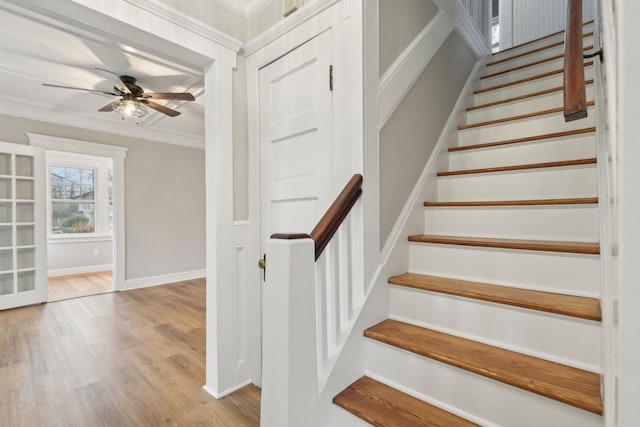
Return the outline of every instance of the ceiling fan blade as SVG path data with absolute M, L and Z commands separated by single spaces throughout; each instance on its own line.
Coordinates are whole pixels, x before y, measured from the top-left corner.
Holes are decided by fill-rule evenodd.
M 58 88 L 77 90 L 83 91 L 90 92 L 100 93 L 113 96 L 118 96 L 117 94 L 112 92 L 100 90 L 82 88 L 67 86 L 58 85 L 52 84 L 44 83 L 41 85 L 49 87 Z
M 190 93 L 143 93 L 142 98 L 157 99 L 177 100 L 186 101 L 195 101 L 195 97 Z
M 106 105 L 97 111 L 102 112 L 110 112 L 114 110 L 113 105 L 114 104 L 113 102 Z
M 181 114 L 181 113 L 177 111 L 167 107 L 145 99 L 140 99 L 139 101 L 147 106 L 160 112 L 171 117 L 175 117 Z
M 123 82 L 117 74 L 111 71 L 97 67 L 94 67 L 94 69 L 100 71 L 111 74 L 111 75 L 115 77 L 116 83 L 118 83 L 117 87 L 123 92 L 129 94 L 131 94 L 131 92 L 127 85 Z

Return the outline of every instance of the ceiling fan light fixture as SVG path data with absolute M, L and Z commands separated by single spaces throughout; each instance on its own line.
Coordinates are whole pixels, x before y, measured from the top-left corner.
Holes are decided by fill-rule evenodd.
M 113 110 L 123 118 L 128 117 L 132 117 L 139 118 L 147 115 L 148 111 L 147 111 L 146 107 L 136 100 L 128 99 L 122 99 L 114 102 L 113 105 Z

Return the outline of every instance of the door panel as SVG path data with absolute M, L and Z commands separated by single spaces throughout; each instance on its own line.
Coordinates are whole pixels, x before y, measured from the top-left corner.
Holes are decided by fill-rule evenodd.
M 0 310 L 45 302 L 47 298 L 46 235 L 46 210 L 44 205 L 46 200 L 44 151 L 40 148 L 8 143 L 0 143 Z
M 328 205 L 332 187 L 332 93 L 329 89 L 329 66 L 331 62 L 331 31 L 327 31 L 297 48 L 281 58 L 260 70 L 259 88 L 260 100 L 260 168 L 261 190 L 261 230 L 263 246 L 270 235 L 277 232 L 310 232 Z

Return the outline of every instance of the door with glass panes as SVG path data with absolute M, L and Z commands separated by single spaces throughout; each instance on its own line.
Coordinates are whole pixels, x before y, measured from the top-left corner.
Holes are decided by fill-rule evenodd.
M 47 298 L 46 233 L 46 197 L 45 158 L 43 149 L 24 145 L 0 142 L 0 310 L 45 302 Z

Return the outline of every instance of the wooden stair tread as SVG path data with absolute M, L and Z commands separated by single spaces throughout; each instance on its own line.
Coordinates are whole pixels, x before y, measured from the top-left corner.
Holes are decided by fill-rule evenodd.
M 551 199 L 537 199 L 515 200 L 472 201 L 444 202 L 424 202 L 424 207 L 490 207 L 513 206 L 531 206 L 554 205 L 571 205 L 594 204 L 598 203 L 598 197 L 588 197 L 586 198 L 573 198 Z
M 466 420 L 368 377 L 363 376 L 333 398 L 333 403 L 361 418 L 374 426 L 386 427 L 426 426 L 439 427 L 469 427 L 478 425 Z
M 421 243 L 442 244 L 495 248 L 539 251 L 560 252 L 582 254 L 591 254 L 596 255 L 600 253 L 599 243 L 581 242 L 551 241 L 516 239 L 490 238 L 482 238 L 455 236 L 427 235 L 412 235 L 407 239 L 411 242 Z
M 556 36 L 561 34 L 565 32 L 565 30 L 561 30 L 535 39 L 534 39 L 503 50 L 497 52 L 492 56 L 498 55 L 501 53 L 508 52 L 522 47 L 528 45 L 538 42 L 542 40 Z M 583 27 L 594 22 L 593 20 L 583 22 Z
M 516 288 L 447 278 L 408 273 L 389 278 L 389 283 L 402 286 L 463 297 L 558 314 L 596 321 L 601 321 L 601 311 L 599 299 Z
M 519 143 L 530 142 L 563 137 L 591 133 L 595 132 L 596 128 L 594 127 L 588 127 L 569 131 L 565 131 L 519 138 L 494 142 L 478 144 L 456 147 L 452 147 L 448 149 L 449 152 L 453 152 L 466 150 L 477 149 L 499 146 Z
M 520 170 L 545 168 L 560 167 L 594 164 L 598 161 L 594 158 L 588 158 L 584 159 L 568 160 L 564 161 L 548 162 L 528 164 L 519 165 L 484 168 L 437 172 L 437 176 L 439 177 L 453 176 L 462 175 L 484 173 L 488 173 L 512 171 Z
M 483 89 L 480 89 L 473 92 L 474 94 L 478 94 L 500 89 L 507 87 L 529 82 L 531 81 L 540 79 L 563 73 L 565 69 L 556 70 L 521 79 L 515 81 L 502 84 Z M 593 65 L 593 61 L 588 61 L 584 63 L 585 67 Z M 585 47 L 585 51 L 594 47 L 593 46 Z
M 514 386 L 601 415 L 602 411 L 602 402 L 600 392 L 600 378 L 598 374 L 586 371 L 469 340 L 393 320 L 386 320 L 364 331 L 365 336 L 396 347 Z
M 523 100 L 533 98 L 539 96 L 556 92 L 561 92 L 564 88 L 563 86 L 559 86 L 553 88 L 515 97 L 505 99 L 475 106 L 467 107 L 465 111 L 472 111 L 486 108 L 499 105 Z M 585 81 L 585 86 L 590 85 L 594 83 L 594 79 L 590 79 Z
M 564 41 L 554 43 L 535 49 L 502 59 L 490 62 L 485 65 L 491 66 L 506 62 L 507 61 L 519 58 L 540 52 L 546 50 L 556 47 L 564 45 Z M 593 32 L 583 33 L 583 39 L 592 36 Z
M 486 126 L 520 120 L 536 117 L 552 114 L 564 111 L 564 107 L 560 107 L 556 108 L 548 109 L 525 114 L 513 116 L 492 120 L 474 123 L 463 125 L 458 126 L 458 130 L 462 130 Z M 595 105 L 594 101 L 587 101 L 587 108 Z

